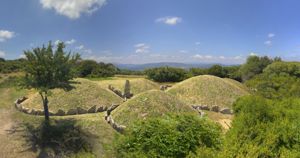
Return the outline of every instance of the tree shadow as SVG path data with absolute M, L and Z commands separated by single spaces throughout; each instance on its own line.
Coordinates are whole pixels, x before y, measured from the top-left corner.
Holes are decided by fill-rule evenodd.
M 38 153 L 38 158 L 59 157 L 63 157 L 75 154 L 81 152 L 92 153 L 92 145 L 89 141 L 89 139 L 97 137 L 96 136 L 86 132 L 81 129 L 81 127 L 76 125 L 76 121 L 73 119 L 67 119 L 63 120 L 55 120 L 48 123 L 44 121 L 37 127 L 31 124 L 27 123 L 23 124 L 24 133 L 23 137 L 27 140 L 25 145 L 29 147 L 26 151 L 30 151 Z
M 73 85 L 77 84 L 81 84 L 81 82 L 72 80 L 72 81 L 65 82 L 61 83 L 58 85 L 56 85 L 56 88 L 60 88 L 64 90 L 65 91 L 72 91 L 70 90 L 75 89 L 77 88 Z

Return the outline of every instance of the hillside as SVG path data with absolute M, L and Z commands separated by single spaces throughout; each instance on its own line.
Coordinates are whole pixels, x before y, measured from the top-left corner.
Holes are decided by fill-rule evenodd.
M 221 107 L 231 107 L 232 103 L 241 96 L 249 94 L 246 87 L 240 83 L 229 79 L 223 79 L 218 77 L 207 75 L 203 75 L 201 76 L 197 76 L 186 80 L 174 85 L 174 86 L 167 90 L 168 93 L 173 95 L 177 98 L 185 102 L 190 105 L 193 104 L 213 106 L 211 105 L 217 105 Z
M 131 91 L 134 95 L 150 90 L 155 89 L 159 89 L 159 85 L 156 83 L 147 79 L 143 78 L 119 78 L 111 80 L 106 80 L 98 81 L 98 84 L 103 88 L 107 89 L 108 87 L 108 85 L 112 85 L 113 87 L 122 91 L 123 92 L 126 79 L 127 79 L 130 81 L 130 85 Z
M 197 114 L 191 107 L 185 104 L 173 96 L 162 91 L 156 90 L 151 90 L 146 92 L 145 92 L 133 97 L 133 98 L 122 104 L 116 109 L 112 112 L 112 115 L 116 122 L 123 125 L 129 125 L 136 120 L 148 118 L 146 117 L 155 117 L 163 115 L 169 112 L 189 112 Z
M 71 85 L 75 87 L 73 89 L 69 91 L 65 91 L 61 89 L 57 89 L 51 90 L 51 94 L 49 97 L 49 110 L 55 113 L 58 109 L 67 110 L 71 108 L 81 107 L 86 109 L 94 105 L 102 105 L 109 106 L 113 103 L 121 103 L 122 99 L 110 91 L 106 89 L 102 88 L 96 83 L 93 82 L 86 79 L 74 79 L 75 83 L 71 84 Z M 33 93 L 35 94 L 29 95 L 29 99 L 24 102 L 24 106 L 26 107 L 38 109 L 42 109 L 42 101 L 40 95 L 37 93 Z

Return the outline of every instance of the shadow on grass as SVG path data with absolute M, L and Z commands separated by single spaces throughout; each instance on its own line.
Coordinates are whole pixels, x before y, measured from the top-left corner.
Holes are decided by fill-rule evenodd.
M 75 125 L 76 121 L 72 119 L 68 119 L 66 120 L 55 120 L 50 122 L 52 123 L 43 122 L 37 127 L 27 123 L 24 126 L 24 133 L 23 137 L 25 138 L 26 142 L 29 147 L 27 150 L 32 151 L 38 154 L 37 158 L 54 157 L 61 157 L 73 155 L 79 153 L 92 153 L 92 144 L 90 144 L 88 140 L 93 137 L 96 137 L 91 134 L 84 132 L 80 127 Z

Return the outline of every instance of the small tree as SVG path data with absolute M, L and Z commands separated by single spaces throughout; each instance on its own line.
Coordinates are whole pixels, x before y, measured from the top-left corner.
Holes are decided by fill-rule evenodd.
M 49 90 L 55 88 L 65 88 L 63 89 L 69 88 L 69 80 L 73 78 L 74 73 L 72 68 L 76 61 L 80 58 L 79 54 L 71 55 L 71 53 L 65 53 L 64 50 L 65 46 L 62 42 L 58 44 L 56 49 L 57 50 L 53 51 L 53 46 L 50 41 L 47 47 L 43 46 L 42 48 L 35 48 L 32 50 L 24 52 L 28 61 L 27 62 L 25 72 L 26 72 L 25 81 L 25 86 L 29 88 L 34 88 L 38 90 L 43 102 L 44 113 L 46 121 L 49 121 L 48 98 Z

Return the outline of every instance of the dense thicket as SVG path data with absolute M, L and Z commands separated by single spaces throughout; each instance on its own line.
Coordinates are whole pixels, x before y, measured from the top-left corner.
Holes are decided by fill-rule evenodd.
M 118 72 L 118 68 L 113 65 L 114 64 L 108 63 L 107 64 L 102 62 L 98 63 L 96 61 L 92 60 L 81 60 L 77 65 L 78 76 L 81 77 L 109 77 L 113 76 Z
M 18 72 L 23 71 L 23 69 L 26 64 L 26 60 L 24 59 L 8 60 L 6 60 L 2 58 L 0 60 L 0 73 L 7 73 Z
M 280 101 L 276 100 L 269 100 L 261 97 L 249 96 L 240 99 L 234 104 L 235 116 L 232 126 L 226 137 L 223 155 L 225 157 L 286 157 L 293 158 L 300 157 L 300 99 L 296 98 L 292 99 L 293 98 L 284 99 Z
M 117 148 L 118 157 L 126 157 L 130 158 L 134 157 L 138 158 L 143 157 L 147 157 L 151 158 L 156 157 L 174 157 L 181 158 L 185 157 L 194 153 L 199 150 L 208 151 L 211 153 L 220 150 L 221 146 L 222 139 L 221 134 L 221 128 L 217 124 L 210 121 L 193 115 L 185 114 L 179 115 L 169 115 L 165 117 L 161 118 L 152 118 L 142 121 L 138 122 L 128 129 L 130 130 L 125 133 L 125 136 L 121 137 L 118 141 Z
M 151 79 L 158 82 L 176 82 L 181 81 L 187 78 L 189 76 L 187 76 L 188 74 L 186 70 L 180 68 L 168 67 L 167 66 L 165 67 L 153 68 L 145 70 L 145 74 Z
M 300 63 L 294 62 L 274 62 L 274 63 L 270 65 L 263 70 L 263 73 L 256 76 L 252 79 L 246 82 L 246 84 L 254 90 L 256 91 L 255 93 L 266 98 L 273 99 L 280 99 L 288 97 L 300 97 Z

